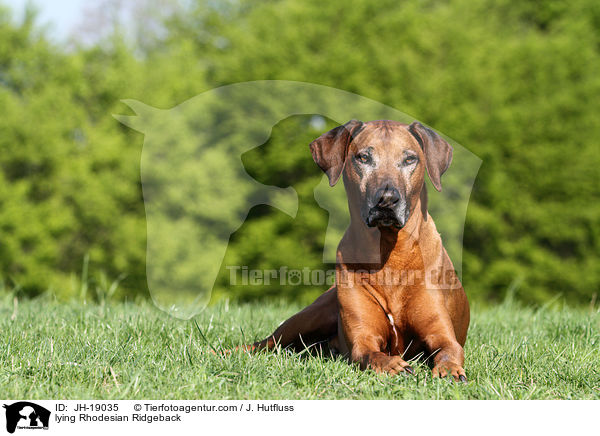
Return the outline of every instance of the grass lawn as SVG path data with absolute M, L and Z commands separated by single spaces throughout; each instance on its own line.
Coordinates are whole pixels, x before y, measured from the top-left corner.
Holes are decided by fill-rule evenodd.
M 224 357 L 210 354 L 210 347 L 220 348 L 265 336 L 280 322 L 300 307 L 286 303 L 235 305 L 221 305 L 207 309 L 193 321 L 180 321 L 165 314 L 149 303 L 135 304 L 58 304 L 47 298 L 20 301 L 15 314 L 11 297 L 0 297 L 0 398 L 13 399 L 325 399 L 600 399 L 600 311 L 596 309 L 539 309 L 525 308 L 509 301 L 495 307 L 485 309 L 472 306 L 472 320 L 467 341 L 465 367 L 470 381 L 466 384 L 453 383 L 446 380 L 432 380 L 430 370 L 422 364 L 414 364 L 415 376 L 395 376 L 377 375 L 371 371 L 364 372 L 340 359 L 335 360 L 283 352 L 251 354 L 239 353 Z

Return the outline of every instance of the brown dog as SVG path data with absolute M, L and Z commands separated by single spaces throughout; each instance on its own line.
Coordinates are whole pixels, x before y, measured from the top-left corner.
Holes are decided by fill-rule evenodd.
M 247 348 L 251 349 L 272 348 L 276 346 L 299 348 L 325 342 L 333 349 L 349 357 L 352 362 L 359 362 L 362 369 L 371 368 L 377 372 L 414 372 L 406 361 L 417 356 L 432 357 L 433 377 L 452 375 L 456 380 L 466 381 L 463 346 L 466 338 L 470 315 L 467 298 L 432 220 L 427 211 L 427 196 L 424 178 L 426 170 L 434 187 L 441 191 L 441 176 L 449 167 L 452 157 L 452 147 L 435 132 L 417 122 L 408 125 L 392 121 L 375 121 L 364 123 L 353 120 L 324 134 L 310 144 L 314 160 L 327 175 L 332 187 L 342 174 L 347 195 L 351 222 L 337 249 L 336 284 L 309 306 L 285 321 L 271 336 Z

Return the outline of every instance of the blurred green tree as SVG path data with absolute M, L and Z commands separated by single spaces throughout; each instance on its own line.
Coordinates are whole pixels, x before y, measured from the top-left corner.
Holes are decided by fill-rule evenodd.
M 218 3 L 198 0 L 167 14 L 156 36 L 144 34 L 143 45 L 130 42 L 118 32 L 90 46 L 60 47 L 49 43 L 31 15 L 16 25 L 5 8 L 0 10 L 0 242 L 0 277 L 33 295 L 51 287 L 56 294 L 71 295 L 85 289 L 79 275 L 85 256 L 89 255 L 89 276 L 116 278 L 127 275 L 119 287 L 122 296 L 145 292 L 146 229 L 140 182 L 141 135 L 119 124 L 110 114 L 128 111 L 118 100 L 130 97 L 166 109 L 215 86 L 251 80 L 278 79 L 305 81 L 347 90 L 395 107 L 451 137 L 483 159 L 468 212 L 464 235 L 463 282 L 470 298 L 497 301 L 511 288 L 522 301 L 541 302 L 560 294 L 573 303 L 588 302 L 600 287 L 600 216 L 599 151 L 600 73 L 600 3 L 593 0 L 557 1 L 428 0 L 413 2 L 351 0 L 344 2 L 298 1 L 225 1 Z M 265 146 L 247 153 L 243 160 L 248 172 L 263 183 L 295 187 L 301 203 L 296 221 L 272 207 L 257 207 L 231 241 L 214 296 L 232 295 L 244 299 L 279 295 L 306 300 L 322 291 L 314 287 L 243 286 L 229 287 L 227 265 L 246 265 L 263 269 L 320 267 L 327 213 L 315 203 L 312 191 L 320 175 L 307 153 L 307 144 L 322 132 L 311 128 L 309 115 L 282 120 Z

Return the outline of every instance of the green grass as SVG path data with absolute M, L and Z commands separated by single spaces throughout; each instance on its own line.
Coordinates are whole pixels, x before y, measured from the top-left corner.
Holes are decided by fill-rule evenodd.
M 92 305 L 59 304 L 48 298 L 20 301 L 15 315 L 11 297 L 0 298 L 1 349 L 0 356 L 0 397 L 17 399 L 136 399 L 531 399 L 600 399 L 600 312 L 596 309 L 535 309 L 521 307 L 509 301 L 495 307 L 485 309 L 472 306 L 473 317 L 467 342 L 465 367 L 469 378 L 467 385 L 432 379 L 430 370 L 422 364 L 415 364 L 415 376 L 386 376 L 360 370 L 344 361 L 280 352 L 255 354 L 237 353 L 226 357 L 210 354 L 210 347 L 220 348 L 265 336 L 282 320 L 299 308 L 289 304 L 220 305 L 206 310 L 193 321 L 180 321 L 161 312 L 149 303 Z

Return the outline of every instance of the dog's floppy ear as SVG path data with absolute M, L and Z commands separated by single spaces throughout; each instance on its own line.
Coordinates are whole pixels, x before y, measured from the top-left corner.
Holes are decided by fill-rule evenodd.
M 414 136 L 419 143 L 425 155 L 426 166 L 429 177 L 433 185 L 437 191 L 441 191 L 441 177 L 449 167 L 452 160 L 452 155 L 453 149 L 441 136 L 434 131 L 424 126 L 415 120 L 408 128 L 409 132 Z
M 342 172 L 344 167 L 349 145 L 354 137 L 362 130 L 364 123 L 356 120 L 351 120 L 345 124 L 337 127 L 320 136 L 320 137 L 311 142 L 310 147 L 313 158 L 316 163 L 328 176 L 330 186 L 334 186 L 337 182 Z
M 428 211 L 428 196 L 427 189 L 425 181 L 424 180 L 420 195 L 421 211 L 422 214 L 425 221 L 427 221 Z

